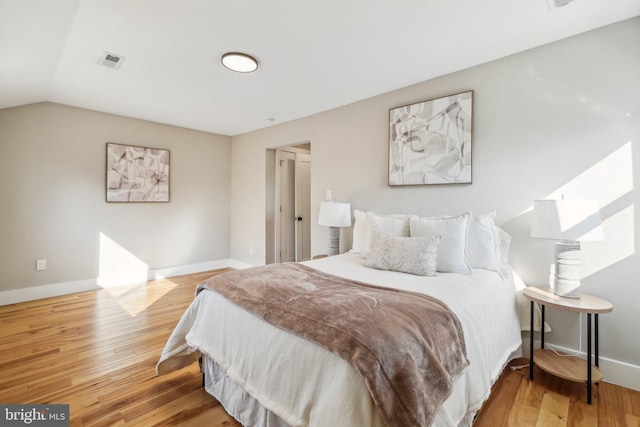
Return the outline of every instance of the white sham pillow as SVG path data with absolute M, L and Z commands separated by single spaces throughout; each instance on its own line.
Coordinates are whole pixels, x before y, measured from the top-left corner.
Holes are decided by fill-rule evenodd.
M 466 251 L 467 233 L 469 221 L 471 214 L 467 213 L 453 217 L 434 217 L 430 218 L 418 217 L 411 217 L 410 222 L 410 237 L 427 237 L 440 235 L 441 237 L 438 247 L 438 252 L 437 271 L 465 274 L 470 274 L 471 270 L 469 265 L 466 260 Z
M 471 216 L 467 236 L 467 261 L 470 267 L 486 269 L 496 271 L 500 271 L 495 231 L 495 224 L 494 220 L 496 214 L 495 209 L 485 214 Z
M 501 228 L 495 225 L 494 230 L 495 236 L 496 250 L 498 261 L 498 273 L 504 278 L 510 277 L 511 273 L 511 268 L 508 261 L 508 256 L 510 248 L 512 237 L 505 231 Z
M 423 276 L 435 276 L 437 269 L 438 247 L 440 236 L 422 237 L 395 237 L 389 236 L 373 231 L 370 240 L 370 246 L 366 258 L 366 266 L 377 269 L 395 271 Z
M 354 224 L 352 242 L 352 247 L 351 252 L 356 253 L 362 253 L 367 235 L 368 227 L 367 213 L 359 210 L 354 210 Z
M 410 233 L 410 229 L 409 216 L 397 214 L 387 216 L 376 214 L 372 212 L 367 212 L 367 230 L 361 252 L 366 258 L 370 245 L 372 232 L 377 232 L 388 236 L 397 237 L 409 237 Z
M 508 256 L 511 240 L 511 236 L 495 224 L 495 218 L 496 212 L 493 210 L 485 214 L 471 216 L 467 238 L 467 261 L 472 268 L 480 268 L 498 272 L 504 279 L 510 276 L 511 269 L 508 263 Z

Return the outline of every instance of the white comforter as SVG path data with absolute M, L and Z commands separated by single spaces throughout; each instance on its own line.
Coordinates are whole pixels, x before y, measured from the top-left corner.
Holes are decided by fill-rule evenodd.
M 314 344 L 268 324 L 228 302 L 215 292 L 202 291 L 186 311 L 166 345 L 158 366 L 159 374 L 191 363 L 202 352 L 217 362 L 231 380 L 242 387 L 266 408 L 294 426 L 384 426 L 363 381 L 347 362 Z M 373 284 L 426 293 L 443 301 L 457 314 L 463 327 L 470 365 L 456 381 L 452 394 L 437 414 L 434 426 L 455 426 L 470 424 L 472 414 L 477 411 L 489 395 L 491 386 L 511 357 L 519 354 L 521 339 L 513 280 L 503 280 L 494 272 L 474 268 L 472 275 L 440 273 L 434 278 L 371 269 L 364 266 L 363 258 L 355 254 L 344 254 L 304 263 L 325 272 Z

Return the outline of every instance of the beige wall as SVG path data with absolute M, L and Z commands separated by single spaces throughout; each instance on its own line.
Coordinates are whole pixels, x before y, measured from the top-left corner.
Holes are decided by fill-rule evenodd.
M 222 136 L 49 103 L 0 110 L 0 229 L 0 291 L 71 282 L 97 278 L 100 255 L 101 232 L 153 270 L 225 259 L 229 258 L 230 154 L 230 138 Z M 145 203 L 117 204 L 105 202 L 105 188 L 106 142 L 156 147 L 171 150 L 171 203 Z M 35 272 L 36 258 L 47 258 L 47 270 Z
M 545 284 L 552 259 L 552 242 L 530 238 L 531 207 L 535 199 L 551 197 L 596 197 L 602 206 L 607 242 L 585 244 L 586 266 L 584 291 L 609 299 L 615 306 L 613 313 L 601 316 L 601 355 L 640 367 L 640 340 L 629 338 L 638 324 L 637 303 L 640 298 L 637 276 L 640 257 L 636 251 L 640 178 L 634 167 L 639 162 L 640 122 L 640 62 L 637 43 L 640 38 L 640 17 L 572 38 L 306 118 L 234 137 L 232 147 L 231 255 L 235 260 L 255 265 L 264 263 L 265 149 L 309 140 L 312 145 L 312 254 L 326 252 L 327 230 L 317 225 L 317 212 L 326 190 L 331 189 L 336 200 L 352 202 L 352 208 L 387 213 L 400 212 L 427 215 L 454 214 L 469 210 L 479 213 L 497 208 L 497 220 L 513 237 L 511 262 L 528 284 Z M 473 184 L 391 188 L 387 187 L 388 109 L 467 90 L 474 90 L 473 156 Z M 574 314 L 549 313 L 555 330 L 549 337 L 551 341 L 573 349 L 579 347 L 579 320 Z M 343 235 L 348 249 L 351 237 L 348 229 Z M 640 375 L 630 380 L 640 390 Z M 249 255 L 249 245 L 254 247 L 254 255 Z

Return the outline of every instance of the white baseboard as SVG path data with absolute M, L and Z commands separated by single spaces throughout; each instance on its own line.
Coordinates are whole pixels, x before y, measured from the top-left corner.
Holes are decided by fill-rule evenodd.
M 230 267 L 233 261 L 229 259 L 224 259 L 222 260 L 217 260 L 205 262 L 186 265 L 163 268 L 149 271 L 149 280 L 153 280 L 177 276 L 202 272 L 203 271 L 215 270 Z
M 6 305 L 52 297 L 87 291 L 100 289 L 96 278 L 90 279 L 67 282 L 43 285 L 4 291 L 0 291 L 0 305 Z
M 635 390 L 640 391 L 640 366 L 604 357 L 600 354 L 599 359 L 599 368 L 602 372 L 604 376 L 604 381 Z M 575 349 L 568 348 L 556 345 L 552 343 L 546 343 L 545 348 L 552 346 L 555 349 L 560 352 L 570 354 L 575 354 L 579 357 L 585 359 L 585 364 L 587 356 L 585 352 L 579 352 Z M 535 341 L 539 344 L 538 340 Z
M 102 287 L 98 283 L 98 278 L 56 283 L 4 291 L 0 291 L 0 305 L 6 305 L 81 292 L 100 289 Z M 200 272 L 230 267 L 241 269 L 250 266 L 230 259 L 224 259 L 198 263 L 150 270 L 148 274 L 148 279 L 153 280 Z
M 255 266 L 250 264 L 245 263 L 235 260 L 231 259 L 230 261 L 230 265 L 228 265 L 232 268 L 240 270 L 250 268 Z

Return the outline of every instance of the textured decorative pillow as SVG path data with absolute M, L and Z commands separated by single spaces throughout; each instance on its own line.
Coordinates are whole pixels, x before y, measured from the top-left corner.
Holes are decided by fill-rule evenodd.
M 367 230 L 363 247 L 361 253 L 366 257 L 369 250 L 372 232 L 377 232 L 388 236 L 401 237 L 409 237 L 410 233 L 409 222 L 409 216 L 405 215 L 391 215 L 387 216 L 379 215 L 368 211 L 367 216 Z
M 471 270 L 466 260 L 466 246 L 468 225 L 471 214 L 466 213 L 461 215 L 453 217 L 435 217 L 431 218 L 417 217 L 412 217 L 410 221 L 410 233 L 411 237 L 432 236 L 437 235 L 441 236 L 440 242 L 438 246 L 438 252 L 437 271 L 442 272 L 448 272 L 464 274 L 470 274 Z
M 423 276 L 435 276 L 436 272 L 438 251 L 438 244 L 440 240 L 440 236 L 423 237 L 394 237 L 385 235 L 375 231 L 371 234 L 370 245 L 366 258 L 366 265 L 371 268 L 395 271 L 413 274 Z

